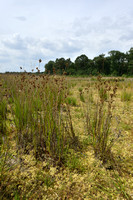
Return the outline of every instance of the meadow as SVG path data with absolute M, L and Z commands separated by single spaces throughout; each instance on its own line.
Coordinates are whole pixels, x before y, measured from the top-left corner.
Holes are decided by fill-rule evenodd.
M 18 200 L 32 200 L 36 199 L 61 200 L 69 199 L 74 200 L 100 200 L 104 199 L 109 200 L 120 199 L 125 199 L 129 200 L 133 199 L 133 101 L 133 78 L 97 77 L 90 77 L 86 78 L 39 74 L 26 73 L 8 74 L 0 74 L 0 199 L 5 200 L 9 199 Z

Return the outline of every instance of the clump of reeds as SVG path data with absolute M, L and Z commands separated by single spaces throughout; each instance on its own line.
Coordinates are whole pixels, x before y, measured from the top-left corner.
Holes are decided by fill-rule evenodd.
M 5 86 L 2 85 L 2 82 L 0 82 L 0 91 L 1 89 L 0 96 L 0 144 L 1 144 L 3 139 L 4 139 L 5 136 L 6 138 L 6 126 L 7 110 L 7 89 L 3 87 Z
M 51 156 L 55 159 L 61 161 L 66 153 L 67 150 L 70 144 L 72 144 L 75 139 L 74 131 L 72 125 L 72 121 L 70 113 L 69 104 L 66 99 L 69 92 L 68 91 L 67 84 L 64 77 L 51 76 L 47 75 L 37 75 L 25 73 L 21 73 L 21 75 L 17 75 L 14 79 L 9 81 L 8 85 L 11 89 L 11 96 L 13 104 L 12 106 L 12 114 L 14 118 L 14 122 L 17 130 L 16 134 L 17 146 L 18 150 L 23 150 L 27 154 L 30 150 L 34 150 L 34 154 L 37 159 L 42 159 L 47 156 Z M 66 110 L 66 112 L 63 111 Z
M 10 179 L 8 178 L 6 173 L 10 168 L 11 167 L 7 164 L 11 156 L 11 154 L 9 152 L 9 148 L 10 148 L 8 140 L 8 136 L 7 121 L 7 116 L 8 112 L 7 108 L 8 104 L 8 90 L 6 85 L 1 79 L 0 81 L 0 196 L 3 200 L 3 198 L 6 188 L 5 179 L 8 180 Z
M 102 81 L 102 78 L 99 76 L 97 79 L 94 90 L 96 94 L 95 95 L 95 103 L 90 101 L 90 99 L 87 103 L 86 112 L 86 126 L 88 134 L 88 135 L 92 137 L 92 144 L 94 148 L 95 156 L 99 158 L 104 162 L 102 163 L 106 163 L 108 160 L 113 159 L 112 155 L 111 150 L 114 140 L 111 136 L 112 134 L 110 129 L 111 127 L 112 118 L 113 104 L 114 99 L 116 95 L 117 87 L 117 79 L 112 85 L 110 81 Z M 87 88 L 86 90 L 89 96 L 89 89 L 90 91 L 89 87 L 87 91 Z

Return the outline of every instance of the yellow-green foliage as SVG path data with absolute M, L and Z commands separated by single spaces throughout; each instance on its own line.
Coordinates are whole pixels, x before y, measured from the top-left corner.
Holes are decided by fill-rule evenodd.
M 78 200 L 83 199 L 87 200 L 96 199 L 124 199 L 131 200 L 133 197 L 133 169 L 132 160 L 133 138 L 133 106 L 132 97 L 126 98 L 126 100 L 120 99 L 124 91 L 131 94 L 133 90 L 133 80 L 123 79 L 117 81 L 113 78 L 104 78 L 100 77 L 86 78 L 67 78 L 58 76 L 38 75 L 24 73 L 16 75 L 4 74 L 0 76 L 0 146 L 0 199 L 5 200 L 9 199 L 14 200 L 24 199 L 25 200 L 47 199 L 52 200 L 71 199 Z M 126 106 L 124 101 L 131 101 Z
M 76 106 L 77 104 L 76 98 L 74 97 L 67 97 L 66 102 L 67 103 L 73 106 Z
M 122 91 L 121 97 L 121 101 L 131 101 L 132 97 L 132 92 L 130 91 L 123 90 L 125 91 Z

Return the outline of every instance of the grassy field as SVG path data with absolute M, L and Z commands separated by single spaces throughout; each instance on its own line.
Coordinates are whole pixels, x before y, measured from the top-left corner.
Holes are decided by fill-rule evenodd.
M 61 76 L 37 75 L 25 73 L 19 74 L 1 74 L 0 77 L 0 199 L 6 200 L 8 199 L 21 200 L 46 200 L 63 200 L 67 199 L 76 200 L 100 200 L 105 199 L 109 200 L 120 199 L 133 199 L 133 79 L 129 78 L 109 78 L 101 77 L 77 78 Z

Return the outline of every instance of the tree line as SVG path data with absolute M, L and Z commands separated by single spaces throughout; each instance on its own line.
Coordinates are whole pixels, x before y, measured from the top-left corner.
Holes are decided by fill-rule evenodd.
M 80 76 L 85 75 L 97 75 L 99 74 L 109 76 L 107 75 L 116 76 L 120 76 L 124 75 L 131 76 L 133 75 L 133 46 L 129 51 L 125 53 L 115 50 L 108 52 L 108 56 L 105 57 L 105 54 L 102 54 L 98 56 L 93 58 L 94 59 L 90 59 L 84 54 L 83 54 L 77 57 L 73 63 L 70 58 L 66 59 L 62 58 L 58 58 L 54 61 L 51 61 L 51 60 L 46 64 L 45 65 L 45 73 L 48 74 L 53 74 L 55 73 L 60 74 L 60 75 L 65 73 L 67 75 L 76 75 Z

